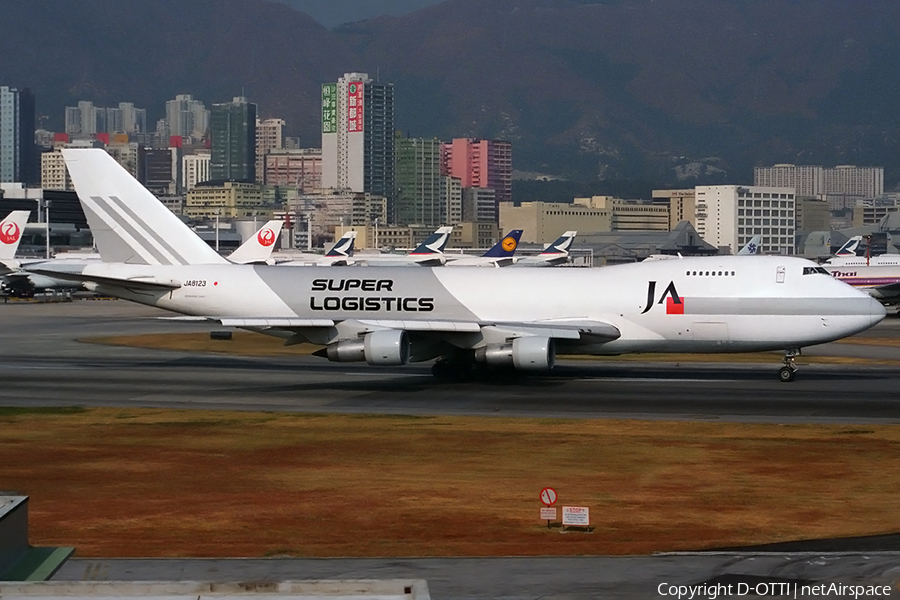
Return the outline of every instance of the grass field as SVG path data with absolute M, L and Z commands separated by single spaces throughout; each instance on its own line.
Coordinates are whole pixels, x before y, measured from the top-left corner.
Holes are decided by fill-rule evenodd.
M 900 428 L 888 426 L 845 426 L 437 417 L 364 416 L 121 409 L 8 409 L 0 409 L 0 488 L 30 495 L 30 538 L 33 545 L 75 545 L 79 556 L 401 556 L 626 554 L 698 549 L 808 538 L 888 533 L 900 530 L 897 494 L 900 487 Z M 539 521 L 539 490 L 546 485 L 558 489 L 560 504 L 590 506 L 595 532 L 562 534 Z

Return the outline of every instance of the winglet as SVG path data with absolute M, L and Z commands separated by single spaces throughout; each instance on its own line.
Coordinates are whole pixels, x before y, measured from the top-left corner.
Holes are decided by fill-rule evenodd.
M 103 261 L 155 265 L 204 264 L 228 263 L 226 259 L 216 252 L 120 165 L 104 149 L 63 149 L 62 154 Z
M 499 258 L 512 257 L 518 245 L 521 236 L 523 232 L 522 230 L 512 230 L 482 256 L 484 257 Z
M 274 219 L 269 221 L 251 237 L 229 255 L 228 260 L 234 263 L 240 264 L 263 263 L 270 259 L 276 241 L 282 230 L 283 222 L 281 219 Z
M 16 252 L 21 241 L 22 235 L 30 213 L 28 210 L 17 210 L 9 213 L 0 223 L 0 260 L 11 260 L 15 258 Z

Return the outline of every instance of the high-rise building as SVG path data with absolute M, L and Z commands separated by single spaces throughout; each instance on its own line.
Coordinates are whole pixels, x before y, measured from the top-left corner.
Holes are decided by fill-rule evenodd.
M 336 82 L 322 85 L 322 187 L 372 193 L 385 196 L 388 200 L 389 221 L 394 219 L 394 85 L 372 81 L 366 73 L 346 73 Z
M 213 104 L 211 114 L 211 157 L 210 174 L 212 180 L 226 180 L 246 182 L 250 183 L 255 182 L 256 150 L 256 127 L 257 105 L 242 97 L 235 97 L 231 103 Z
M 445 208 L 442 202 L 441 189 L 441 142 L 436 139 L 414 138 L 404 138 L 398 135 L 395 140 L 395 223 L 399 225 L 415 224 L 419 225 L 438 226 L 445 224 Z
M 6 86 L 0 86 L 0 182 L 37 183 L 40 174 L 35 164 L 34 138 L 35 134 L 35 107 L 34 96 L 28 88 L 20 90 Z
M 463 221 L 462 214 L 463 210 L 462 191 L 461 182 L 459 178 L 448 176 L 441 176 L 441 198 L 442 212 L 441 223 L 448 225 L 455 225 Z
M 198 140 L 205 136 L 209 125 L 210 113 L 201 101 L 194 100 L 190 94 L 176 95 L 175 99 L 166 102 L 166 122 L 168 126 L 168 133 L 166 137 L 176 136 L 183 137 L 188 137 Z
M 255 168 L 257 180 L 262 183 L 265 178 L 266 155 L 272 150 L 279 150 L 284 148 L 284 138 L 283 131 L 285 123 L 283 119 L 267 119 L 261 122 L 257 117 L 256 126 L 256 166 Z
M 133 134 L 146 132 L 146 110 L 135 108 L 133 103 L 121 102 L 118 107 L 104 108 L 95 106 L 89 101 L 79 101 L 77 107 L 65 107 L 65 133 L 74 137 L 89 137 L 101 133 L 118 133 Z
M 793 187 L 797 196 L 810 197 L 822 197 L 828 200 L 832 209 L 839 209 L 856 206 L 864 200 L 878 198 L 884 196 L 884 167 L 859 167 L 848 165 L 841 165 L 833 168 L 811 165 L 778 164 L 771 167 L 755 167 L 754 172 L 754 185 L 774 187 Z
M 210 162 L 211 158 L 209 152 L 204 152 L 191 155 L 185 155 L 182 159 L 182 180 L 181 185 L 183 190 L 188 192 L 194 189 L 198 184 L 206 182 L 210 180 Z
M 753 186 L 719 185 L 715 186 L 697 186 L 695 194 L 696 230 L 707 243 L 717 247 L 730 246 L 732 253 L 737 253 L 754 235 L 761 235 L 761 252 L 767 254 L 794 254 L 795 214 L 795 188 Z
M 175 195 L 178 191 L 178 185 L 180 181 L 180 175 L 181 161 L 180 148 L 171 147 L 163 149 L 157 149 L 147 148 L 143 149 L 140 181 L 149 190 L 157 196 L 168 196 Z
M 466 138 L 457 138 L 442 145 L 442 174 L 460 178 L 463 188 L 475 187 L 480 188 L 489 188 L 495 190 L 497 202 L 507 202 L 512 200 L 512 151 L 511 142 L 500 140 L 490 140 Z
M 322 160 L 321 149 L 314 148 L 312 149 L 282 149 L 270 150 L 265 158 L 264 181 L 266 185 L 273 186 L 293 187 L 303 194 L 308 194 L 322 187 Z

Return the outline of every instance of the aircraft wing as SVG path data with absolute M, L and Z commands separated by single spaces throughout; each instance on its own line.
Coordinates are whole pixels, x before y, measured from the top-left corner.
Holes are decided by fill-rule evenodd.
M 566 320 L 530 322 L 466 321 L 437 320 L 433 321 L 372 319 L 344 321 L 344 325 L 357 329 L 359 333 L 384 329 L 400 330 L 421 335 L 435 334 L 440 337 L 449 334 L 466 334 L 489 333 L 494 337 L 513 338 L 534 336 L 588 343 L 600 343 L 618 339 L 621 335 L 619 329 L 607 322 L 590 320 Z M 329 319 L 307 319 L 291 317 L 268 317 L 258 318 L 209 316 L 205 319 L 220 322 L 223 326 L 262 330 L 282 330 L 302 337 L 304 331 L 341 326 L 341 322 Z

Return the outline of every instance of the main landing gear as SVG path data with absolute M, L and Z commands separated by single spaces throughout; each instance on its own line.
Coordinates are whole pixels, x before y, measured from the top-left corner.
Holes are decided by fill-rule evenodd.
M 796 356 L 800 355 L 800 350 L 798 349 L 785 350 L 785 355 L 783 361 L 784 366 L 779 371 L 779 380 L 782 382 L 790 382 L 794 380 L 795 374 L 798 368 L 795 363 Z

